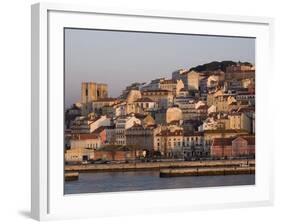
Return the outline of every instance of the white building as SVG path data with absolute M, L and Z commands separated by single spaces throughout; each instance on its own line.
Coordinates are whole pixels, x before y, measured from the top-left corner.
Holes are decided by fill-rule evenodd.
M 142 97 L 144 98 L 141 98 L 135 101 L 134 104 L 138 106 L 144 111 L 154 110 L 158 108 L 157 105 L 157 103 L 152 100 L 151 99 L 147 97 Z
M 79 117 L 74 121 L 72 126 L 71 127 L 71 133 L 76 134 L 87 134 L 91 133 L 101 126 L 110 126 L 111 124 L 111 119 L 106 117 L 107 116 L 93 117 L 87 117 L 81 116 L 83 117 Z
M 208 114 L 214 113 L 218 111 L 216 111 L 216 106 L 215 105 L 211 105 L 208 109 Z

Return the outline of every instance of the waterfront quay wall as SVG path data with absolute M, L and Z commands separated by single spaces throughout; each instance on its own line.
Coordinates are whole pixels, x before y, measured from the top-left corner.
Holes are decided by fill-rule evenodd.
M 172 177 L 191 176 L 203 176 L 222 175 L 230 175 L 249 174 L 255 174 L 255 167 L 208 167 L 201 168 L 203 167 L 200 168 L 196 168 L 170 169 L 161 169 L 160 172 L 159 176 L 162 177 Z
M 251 166 L 255 166 L 255 160 L 249 159 L 250 160 L 244 159 L 239 160 L 221 160 L 199 161 L 177 161 L 149 162 L 133 163 L 111 164 L 92 164 L 70 165 L 65 165 L 65 171 L 93 172 L 121 171 L 126 171 L 147 170 L 159 170 L 165 168 L 187 168 L 210 167 L 225 167 L 244 166 L 246 165 Z

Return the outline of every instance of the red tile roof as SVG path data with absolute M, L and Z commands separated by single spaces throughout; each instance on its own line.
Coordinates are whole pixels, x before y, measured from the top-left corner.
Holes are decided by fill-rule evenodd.
M 147 97 L 143 97 L 143 98 L 138 99 L 134 102 L 155 102 L 153 100 Z
M 76 140 L 81 140 L 94 139 L 98 139 L 98 136 L 95 134 L 73 134 L 71 138 L 71 139 Z
M 255 145 L 255 137 L 253 136 L 237 136 L 239 137 L 223 138 L 214 138 L 213 143 L 212 145 L 215 146 L 231 146 L 233 141 L 239 138 L 240 138 L 247 141 L 248 145 Z

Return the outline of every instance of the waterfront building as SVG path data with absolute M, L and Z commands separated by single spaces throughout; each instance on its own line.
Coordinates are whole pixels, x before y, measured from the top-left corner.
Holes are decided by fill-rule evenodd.
M 214 138 L 213 142 L 211 146 L 211 156 L 214 157 L 229 157 L 250 156 L 254 156 L 255 152 L 255 137 L 253 136 L 238 136 L 240 137 L 226 138 Z
M 205 158 L 210 156 L 210 145 L 209 143 L 205 141 L 203 132 L 184 132 L 183 139 L 183 144 L 182 142 L 183 148 L 184 158 L 187 160 L 194 158 Z
M 152 154 L 154 147 L 154 130 L 156 127 L 155 125 L 151 126 L 145 126 L 138 124 L 134 124 L 132 127 L 126 130 L 126 142 L 128 146 L 134 147 L 137 149 L 146 150 L 151 152 Z
M 161 131 L 155 135 L 154 142 L 154 150 L 155 150 L 161 153 L 161 155 L 166 157 L 173 158 L 179 158 L 183 159 L 183 149 L 182 145 L 183 139 L 183 130 L 171 130 L 166 128 Z
M 65 162 L 78 162 L 87 161 L 91 159 L 94 159 L 94 151 L 93 149 L 81 148 L 73 148 L 75 149 L 70 149 L 65 152 Z
M 249 133 L 247 131 L 240 129 L 227 129 L 219 128 L 221 129 L 211 130 L 205 130 L 204 133 L 204 138 L 207 143 L 208 141 L 208 144 L 211 144 L 213 140 L 213 139 L 218 138 L 227 138 L 240 136 L 244 135 L 248 135 Z
M 79 148 L 86 149 L 96 149 L 100 148 L 102 143 L 101 140 L 99 136 L 95 134 L 72 134 L 72 136 L 70 142 L 70 148 L 73 149 Z
M 143 157 L 144 157 L 145 154 L 143 150 L 132 149 L 131 147 L 125 146 L 121 147 L 112 145 L 108 145 L 98 150 L 94 150 L 93 154 L 94 154 L 93 158 L 95 159 L 93 160 L 115 161 L 122 162 L 130 161 L 134 161 Z

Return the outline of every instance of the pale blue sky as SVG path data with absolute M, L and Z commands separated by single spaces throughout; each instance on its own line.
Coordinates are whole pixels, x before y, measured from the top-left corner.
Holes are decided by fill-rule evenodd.
M 71 29 L 65 29 L 65 102 L 67 107 L 80 100 L 80 90 L 82 81 L 92 81 L 100 83 L 107 83 L 109 88 L 109 95 L 116 98 L 126 86 L 133 82 L 148 82 L 152 79 L 160 77 L 171 77 L 172 72 L 181 68 L 188 68 L 213 61 L 231 60 L 236 61 L 247 61 L 255 64 L 255 38 L 228 37 L 208 36 L 153 33 L 109 31 L 93 30 Z

